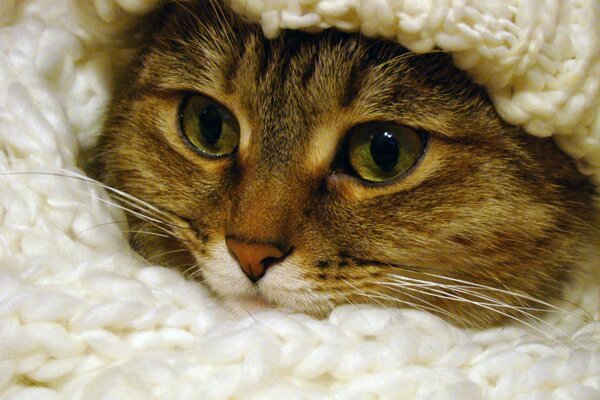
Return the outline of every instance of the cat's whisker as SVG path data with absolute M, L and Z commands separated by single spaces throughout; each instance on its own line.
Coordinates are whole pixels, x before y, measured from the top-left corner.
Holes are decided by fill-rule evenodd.
M 174 216 L 172 214 L 160 209 L 152 204 L 145 201 L 124 191 L 115 188 L 93 179 L 80 175 L 76 175 L 76 177 L 85 178 L 84 180 L 99 186 L 110 192 L 113 196 L 117 196 L 120 201 L 127 201 L 128 204 L 144 212 L 151 212 L 154 217 L 164 224 L 180 229 L 190 229 L 189 227 L 180 225 L 161 219 L 161 217 L 172 220 Z
M 408 293 L 404 293 L 406 296 L 418 301 L 427 304 L 425 305 L 419 305 L 404 299 L 399 299 L 395 297 L 387 295 L 383 293 L 371 290 L 372 293 L 376 293 L 381 298 L 392 302 L 399 303 L 413 307 L 420 310 L 425 311 L 436 313 L 436 312 L 463 323 L 465 322 L 459 317 L 438 306 L 435 305 L 423 299 Z M 344 282 L 355 290 L 359 291 L 359 294 L 365 294 L 365 292 L 361 290 L 354 285 L 349 282 L 345 281 Z
M 196 272 L 197 271 L 196 268 L 198 264 L 194 264 L 188 267 L 180 273 L 182 273 L 185 277 L 188 273 L 192 272 Z
M 475 290 L 490 291 L 508 295 L 516 299 L 522 303 L 525 299 L 545 307 L 525 307 L 521 310 L 539 311 L 555 313 L 562 313 L 573 314 L 568 310 L 543 300 L 524 294 L 512 291 L 507 288 L 503 289 L 449 277 L 435 273 L 424 271 L 424 268 L 409 267 L 392 264 L 387 264 L 389 267 L 403 269 L 408 272 L 417 273 L 429 276 L 461 283 L 463 285 L 453 285 L 441 284 L 432 281 L 406 277 L 398 275 L 390 274 L 390 278 L 400 279 L 404 281 L 409 281 L 416 282 L 426 287 L 439 285 L 457 290 L 468 290 L 470 294 L 476 295 L 482 298 L 486 298 L 493 301 L 494 297 L 486 297 Z M 433 272 L 435 269 L 429 268 Z M 509 308 L 514 306 L 507 305 Z M 565 301 L 563 298 L 559 300 Z
M 63 173 L 61 174 L 54 174 L 52 175 L 65 177 L 74 179 L 78 179 L 101 187 L 110 192 L 123 197 L 131 201 L 136 202 L 144 206 L 148 209 L 153 211 L 160 215 L 171 218 L 170 214 L 143 200 L 136 197 L 128 193 L 105 184 L 101 182 L 89 177 L 66 169 L 62 169 Z M 38 172 L 34 172 L 34 174 L 52 174 L 50 173 Z
M 203 278 L 202 272 L 199 268 L 197 272 L 197 273 L 192 274 L 192 277 L 194 278 L 189 278 L 190 280 L 192 279 L 196 281 L 200 284 L 205 286 L 206 287 L 210 287 L 208 284 L 208 278 L 204 277 Z M 202 277 L 202 279 L 198 279 L 198 277 Z
M 130 194 L 83 175 L 67 170 L 63 169 L 64 174 L 57 174 L 55 175 L 74 179 L 78 179 L 99 186 L 108 191 L 122 203 L 123 203 L 127 206 L 136 208 L 138 213 L 144 215 L 146 220 L 152 220 L 156 223 L 179 229 L 191 229 L 165 220 L 164 218 L 171 220 L 173 219 L 173 215 L 164 211 L 149 203 Z M 133 210 L 124 206 L 123 211 L 132 212 Z M 114 203 L 110 204 L 114 206 L 118 206 Z M 97 199 L 100 199 L 96 196 L 93 196 Z
M 360 289 L 347 280 L 343 280 L 343 282 L 352 288 L 360 294 L 364 296 L 365 294 L 365 292 Z M 376 301 L 377 304 L 382 307 L 385 307 L 385 305 L 378 301 Z
M 385 308 L 385 304 L 382 303 L 378 300 L 384 300 L 391 301 L 395 303 L 399 303 L 407 306 L 413 308 L 423 311 L 435 311 L 432 307 L 422 306 L 406 300 L 400 299 L 370 290 L 368 293 L 360 289 L 355 285 L 345 280 L 344 283 L 351 287 L 354 291 L 354 294 L 357 294 L 375 303 L 381 307 Z M 450 313 L 440 309 L 436 311 L 438 311 L 447 315 L 451 317 Z M 342 293 L 338 291 L 339 295 Z M 347 300 L 346 296 L 343 297 Z
M 517 299 L 528 301 L 538 304 L 547 308 L 542 309 L 545 311 L 549 311 L 551 309 L 557 312 L 569 313 L 569 311 L 563 308 L 551 303 L 535 297 L 529 295 L 495 287 L 485 285 L 456 278 L 449 277 L 437 274 L 425 273 L 427 275 L 441 279 L 444 279 L 449 281 L 461 283 L 467 285 L 472 288 L 477 288 L 482 290 L 496 292 L 496 293 L 505 294 Z
M 152 221 L 157 224 L 159 224 L 172 229 L 191 229 L 165 220 L 167 218 L 173 220 L 172 216 L 155 213 L 147 208 L 146 208 L 144 204 L 139 204 L 129 199 L 123 197 L 118 194 L 112 194 L 111 197 L 119 202 L 119 203 L 110 202 L 103 198 L 104 203 L 117 207 L 121 207 L 124 211 L 132 213 L 138 213 L 135 215 L 141 218 L 140 214 L 148 221 Z M 96 198 L 100 200 L 97 196 Z M 132 206 L 135 210 L 131 208 Z
M 431 291 L 423 290 L 419 290 L 409 286 L 405 286 L 399 284 L 395 287 L 410 291 L 415 291 L 419 293 L 447 300 L 466 302 L 499 314 L 516 322 L 522 324 L 545 337 L 561 345 L 566 347 L 562 342 L 552 335 L 532 323 L 522 318 L 496 308 L 497 306 L 471 300 L 436 289 L 428 288 Z M 509 309 L 514 309 L 525 317 L 548 327 L 552 330 L 558 332 L 555 327 L 545 321 L 541 318 L 536 316 L 531 313 L 508 306 Z M 378 282 L 384 286 L 385 282 Z
M 196 280 L 197 278 L 202 276 L 202 271 L 198 269 L 189 275 L 189 279 L 192 280 Z M 206 279 L 202 279 L 201 283 L 204 284 L 206 284 Z
M 99 228 L 104 226 L 113 225 L 127 224 L 129 222 L 126 220 L 121 220 L 119 221 L 113 221 L 102 223 L 96 224 L 83 229 L 75 232 L 75 235 L 79 235 L 93 229 Z
M 150 251 L 145 254 L 145 258 L 150 262 L 157 265 L 168 265 L 172 266 L 181 272 L 181 269 L 185 267 L 185 265 L 171 262 L 163 258 L 168 255 L 173 254 L 188 252 L 188 250 L 184 248 L 174 250 L 161 252 L 156 254 Z
M 203 270 L 199 267 L 202 265 L 202 261 L 199 261 L 187 267 L 184 272 L 184 277 L 186 273 L 190 273 L 190 274 L 186 279 L 190 280 L 194 280 L 205 286 L 208 286 L 207 282 L 207 278 L 203 276 Z M 201 277 L 203 279 L 198 280 L 197 277 Z
M 141 213 L 126 207 L 114 202 L 104 199 L 94 195 L 92 197 L 101 202 L 106 204 L 120 209 L 129 213 L 150 224 L 154 226 L 158 229 L 166 233 L 171 237 L 174 237 L 174 233 L 168 229 L 160 225 L 162 221 L 147 216 Z
M 145 235 L 157 237 L 169 238 L 172 236 L 166 235 L 165 235 L 150 231 L 136 230 L 127 230 L 122 232 L 129 234 L 133 234 L 133 235 L 130 240 L 133 243 L 138 243 L 140 235 Z
M 524 306 L 515 306 L 500 302 L 499 300 L 493 297 L 485 295 L 473 290 L 466 286 L 452 285 L 441 284 L 436 282 L 428 282 L 420 283 L 404 282 L 403 277 L 393 276 L 402 282 L 403 287 L 432 288 L 442 288 L 454 292 L 462 293 L 474 296 L 490 302 L 486 305 L 493 305 L 506 307 L 512 309 L 521 309 L 531 311 L 547 311 L 547 309 Z M 553 310 L 549 312 L 557 312 L 559 311 Z M 390 283 L 381 283 L 385 285 Z
M 451 319 L 454 319 L 463 323 L 465 322 L 459 317 L 441 308 L 415 296 L 405 293 L 407 296 L 426 304 L 427 305 L 418 304 L 405 299 L 401 299 L 372 290 L 365 292 L 349 282 L 345 281 L 344 282 L 356 291 L 360 295 L 367 299 L 376 302 L 379 306 L 385 307 L 385 305 L 378 301 L 378 299 L 385 300 L 392 303 L 400 304 L 426 312 L 438 313 L 446 316 Z
M 134 202 L 123 198 L 118 195 L 113 195 L 112 197 L 117 199 L 121 203 L 134 208 L 138 210 L 138 212 L 143 213 L 149 218 L 155 219 L 155 222 L 160 223 L 166 226 L 177 229 L 190 229 L 188 228 L 179 226 L 171 223 L 163 219 L 158 215 L 154 215 L 148 212 L 149 210 Z
M 416 269 L 410 269 L 409 272 L 417 272 L 427 276 L 459 283 L 471 289 L 479 289 L 498 293 L 508 295 L 512 297 L 530 301 L 557 311 L 558 312 L 568 312 L 568 310 L 543 300 L 524 294 L 499 288 L 485 285 L 460 279 L 423 271 L 419 271 Z M 411 281 L 430 285 L 435 282 L 391 274 L 390 275 L 391 278 L 401 279 L 404 281 Z M 543 311 L 547 311 L 544 307 Z M 447 284 L 446 287 L 450 287 Z
M 118 208 L 135 216 L 141 220 L 146 224 L 151 225 L 169 235 L 165 237 L 173 237 L 178 239 L 182 241 L 186 241 L 186 240 L 179 238 L 174 234 L 175 233 L 164 226 L 173 227 L 173 225 L 158 219 L 150 217 L 146 215 L 141 212 L 133 210 L 121 204 L 116 203 L 106 199 L 104 199 L 94 195 L 90 195 L 95 199 L 108 205 Z
M 440 298 L 445 300 L 449 300 L 463 302 L 471 304 L 496 311 L 493 307 L 497 306 L 497 304 L 490 304 L 467 299 L 463 297 L 446 292 L 442 290 L 434 289 L 431 287 L 427 287 L 427 291 L 425 286 L 421 286 L 421 290 L 415 288 L 410 285 L 407 285 L 403 283 L 396 283 L 394 284 L 386 282 L 377 282 L 382 285 L 400 288 L 406 290 L 413 291 L 421 294 L 425 294 L 430 296 Z M 497 312 L 504 315 L 504 313 L 498 310 Z
M 545 308 L 541 310 L 547 313 L 565 314 L 573 316 L 581 321 L 593 320 L 593 316 L 589 310 L 587 310 L 580 305 L 573 302 L 563 297 L 554 297 L 555 300 L 568 305 L 583 312 L 587 319 L 582 316 L 578 316 L 572 311 L 565 309 L 567 308 L 559 307 L 555 303 L 553 309 L 549 309 Z M 522 304 L 526 303 L 525 302 L 523 297 L 517 297 L 515 292 L 508 287 L 499 278 L 495 278 L 496 282 L 500 285 L 507 291 L 513 294 L 513 297 Z M 563 286 L 557 283 L 553 284 L 547 283 L 544 285 L 555 289 L 559 292 L 563 292 Z M 491 273 L 488 275 L 492 275 Z
M 135 237 L 137 237 L 137 235 L 142 234 L 154 236 L 168 238 L 172 236 L 168 235 L 167 235 L 156 233 L 157 232 L 138 230 L 123 230 L 123 232 L 128 233 L 132 233 L 136 235 Z
M 386 287 L 387 290 L 395 291 L 404 295 L 414 300 L 425 304 L 426 310 L 434 313 L 438 313 L 446 316 L 453 320 L 465 325 L 466 320 L 458 315 L 452 313 L 446 310 L 439 306 L 437 306 L 431 302 L 410 293 L 403 291 L 398 288 L 390 287 Z
M 172 215 L 138 198 L 118 189 L 114 188 L 96 180 L 75 172 L 63 169 L 64 173 L 42 172 L 20 172 L 0 173 L 0 176 L 23 175 L 30 175 L 59 177 L 78 180 L 93 184 L 99 186 L 112 193 L 116 198 L 118 195 L 120 200 L 125 199 L 132 203 L 128 204 L 139 209 L 136 215 L 137 216 L 146 220 L 150 219 L 157 223 L 166 225 L 180 229 L 190 229 L 189 227 L 177 225 L 161 219 L 157 216 L 149 216 L 143 213 L 150 210 L 166 218 L 173 219 Z M 135 213 L 135 211 L 128 208 L 106 200 L 92 194 L 92 197 L 106 204 L 120 208 L 128 212 Z
M 461 324 L 465 324 L 466 320 L 459 316 L 451 313 L 443 309 L 415 296 L 411 296 L 403 292 L 403 294 L 414 299 L 426 304 L 425 305 L 417 303 L 403 299 L 399 299 L 390 295 L 385 294 L 380 292 L 370 291 L 373 293 L 368 295 L 371 297 L 369 298 L 378 297 L 389 302 L 399 303 L 424 312 L 429 312 L 435 314 L 439 314 L 443 315 L 452 320 L 454 320 Z
M 162 257 L 166 255 L 178 253 L 183 252 L 188 252 L 188 250 L 184 248 L 185 249 L 179 249 L 167 251 L 163 252 L 153 256 L 153 258 L 158 258 Z
M 128 234 L 134 234 L 128 239 L 132 243 L 138 243 L 140 235 L 146 235 L 158 237 L 169 238 L 174 237 L 169 233 L 166 235 L 150 230 L 147 231 L 143 229 L 154 225 L 150 222 L 145 222 L 140 225 L 138 229 L 132 229 L 122 230 L 123 233 Z
M 431 286 L 421 286 L 421 288 L 429 290 L 422 290 L 421 293 L 448 300 L 470 303 L 483 308 L 493 309 L 500 313 L 499 309 L 505 308 L 509 310 L 514 310 L 521 314 L 527 318 L 550 326 L 541 318 L 531 313 L 529 309 L 508 304 L 492 297 L 486 296 L 476 292 L 466 290 L 458 289 L 452 286 L 448 286 L 441 284 Z M 392 284 L 407 290 L 414 290 L 419 291 L 411 287 L 411 284 L 397 282 Z M 456 292 L 460 294 L 465 294 L 469 296 L 486 300 L 487 302 L 472 300 L 462 296 L 450 292 Z M 389 285 L 392 283 L 381 282 L 382 285 Z
M 186 269 L 186 273 L 190 271 L 192 271 L 191 272 L 187 278 L 189 280 L 194 280 L 198 277 L 202 275 L 202 270 L 198 268 L 200 264 L 196 263 Z M 202 281 L 203 285 L 204 283 L 204 278 Z
M 345 295 L 339 290 L 337 289 L 333 289 L 337 295 L 343 298 L 347 304 L 354 305 L 356 305 L 356 303 L 355 303 Z
M 392 286 L 399 287 L 406 290 L 415 291 L 419 293 L 425 294 L 447 300 L 450 300 L 459 302 L 463 302 L 486 308 L 487 307 L 491 308 L 495 307 L 521 311 L 516 308 L 515 307 L 500 301 L 494 301 L 490 303 L 469 299 L 456 294 L 450 293 L 449 291 L 455 292 L 456 290 L 442 287 L 444 286 L 436 286 L 439 288 L 447 289 L 448 291 L 443 290 L 432 287 L 421 286 L 420 289 L 415 289 L 413 285 L 400 283 L 392 283 L 380 282 L 381 285 L 386 286 Z M 532 314 L 523 311 L 528 316 L 533 317 Z M 463 291 L 459 291 L 459 293 L 466 293 Z

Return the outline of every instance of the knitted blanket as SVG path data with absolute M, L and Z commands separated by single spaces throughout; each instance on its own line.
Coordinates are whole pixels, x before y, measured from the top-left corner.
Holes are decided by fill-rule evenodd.
M 463 331 L 421 311 L 357 306 L 339 307 L 324 321 L 274 310 L 239 317 L 229 314 L 199 284 L 187 281 L 174 271 L 149 264 L 128 248 L 121 210 L 109 203 L 106 189 L 86 178 L 77 163 L 80 152 L 93 145 L 99 132 L 112 78 L 122 68 L 120 43 L 134 39 L 137 17 L 154 8 L 156 0 L 1 0 L 0 5 L 0 399 L 8 399 L 366 399 L 600 399 L 600 277 L 593 261 L 587 274 L 572 283 L 566 294 L 571 304 L 545 319 L 484 331 Z M 234 0 L 235 9 L 263 22 L 266 34 L 274 35 L 280 27 L 315 29 L 330 26 L 395 38 L 416 51 L 438 47 L 453 53 L 457 64 L 487 86 L 502 116 L 538 135 L 560 132 L 559 142 L 598 183 L 600 123 L 598 94 L 600 5 L 596 0 L 422 1 L 363 0 L 283 1 Z

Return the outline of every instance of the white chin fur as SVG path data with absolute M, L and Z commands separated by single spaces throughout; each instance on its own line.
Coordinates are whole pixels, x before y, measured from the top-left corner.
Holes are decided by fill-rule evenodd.
M 309 311 L 309 304 L 315 301 L 313 296 L 308 294 L 312 285 L 304 279 L 301 269 L 294 261 L 292 254 L 288 259 L 269 268 L 263 277 L 257 284 L 253 284 L 244 274 L 235 259 L 231 256 L 224 243 L 211 247 L 210 257 L 204 257 L 200 260 L 203 265 L 203 274 L 206 282 L 212 290 L 222 297 L 226 306 L 235 313 L 244 313 L 277 307 L 291 308 L 296 311 Z

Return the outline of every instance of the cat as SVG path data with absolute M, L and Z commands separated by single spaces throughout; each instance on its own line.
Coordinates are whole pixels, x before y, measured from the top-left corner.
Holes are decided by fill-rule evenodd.
M 486 328 L 535 315 L 557 298 L 585 258 L 593 237 L 594 187 L 577 170 L 574 162 L 549 139 L 535 138 L 501 120 L 485 91 L 454 66 L 450 56 L 441 52 L 415 54 L 396 42 L 328 29 L 318 33 L 285 31 L 276 39 L 266 39 L 258 25 L 243 19 L 218 0 L 166 4 L 156 13 L 149 38 L 116 88 L 89 171 L 101 181 L 131 196 L 116 196 L 130 211 L 131 246 L 152 262 L 179 268 L 192 279 L 202 281 L 219 298 L 242 307 L 265 304 L 324 318 L 337 304 L 360 303 L 417 308 L 434 313 L 461 327 Z

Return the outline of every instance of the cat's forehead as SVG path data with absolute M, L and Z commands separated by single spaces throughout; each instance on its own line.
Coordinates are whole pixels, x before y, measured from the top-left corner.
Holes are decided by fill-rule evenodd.
M 215 18 L 202 13 L 209 12 L 201 8 L 192 10 L 182 7 L 171 11 L 165 25 L 158 35 L 146 63 L 146 69 L 156 83 L 168 86 L 189 86 L 191 90 L 208 91 L 219 97 L 232 95 L 243 99 L 245 108 L 263 109 L 276 96 L 285 96 L 286 102 L 279 102 L 279 108 L 299 108 L 311 114 L 324 112 L 323 108 L 346 107 L 358 99 L 390 105 L 389 97 L 403 98 L 389 91 L 390 85 L 399 90 L 406 85 L 397 85 L 398 82 L 411 80 L 405 72 L 412 67 L 403 62 L 402 55 L 407 52 L 394 42 L 374 41 L 361 36 L 332 31 L 312 35 L 296 31 L 288 31 L 273 40 L 265 38 L 258 27 L 228 14 L 230 19 Z M 387 63 L 387 69 L 381 68 Z
M 275 157 L 286 158 L 311 151 L 310 146 L 333 146 L 352 125 L 373 120 L 387 120 L 450 136 L 474 136 L 493 131 L 481 127 L 497 119 L 489 118 L 492 108 L 482 100 L 484 93 L 453 66 L 448 56 L 440 53 L 420 55 L 409 52 L 395 42 L 370 39 L 363 36 L 330 30 L 316 34 L 289 31 L 274 39 L 265 38 L 258 26 L 248 23 L 212 2 L 208 5 L 174 5 L 167 9 L 166 21 L 145 54 L 141 74 L 141 81 L 163 89 L 202 93 L 229 107 L 251 130 L 255 150 L 271 159 Z M 323 131 L 327 131 L 328 143 L 320 141 Z M 465 116 L 464 109 L 472 111 Z

